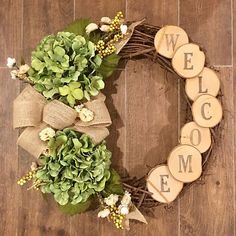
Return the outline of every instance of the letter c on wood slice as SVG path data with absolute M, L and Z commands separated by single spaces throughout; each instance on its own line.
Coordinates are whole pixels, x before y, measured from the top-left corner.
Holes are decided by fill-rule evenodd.
M 192 78 L 200 74 L 204 67 L 205 61 L 205 55 L 200 49 L 198 45 L 191 43 L 183 45 L 176 50 L 172 59 L 172 65 L 174 69 L 177 74 L 184 78 Z
M 192 106 L 192 112 L 194 121 L 200 126 L 205 127 L 213 127 L 217 125 L 221 120 L 223 115 L 222 107 L 218 99 L 210 95 L 200 95 L 194 102 Z
M 147 179 L 147 187 L 149 192 L 153 193 L 152 196 L 155 200 L 164 203 L 169 203 L 175 200 L 178 195 L 181 191 L 183 187 L 183 183 L 179 181 L 174 178 L 173 177 L 170 172 L 167 165 L 158 165 L 149 172 Z
M 170 171 L 174 178 L 185 183 L 191 182 L 199 178 L 202 172 L 202 158 L 201 154 L 195 147 L 188 145 L 179 145 L 173 149 L 168 158 L 168 166 Z
M 167 25 L 163 27 L 157 32 L 157 33 L 154 40 L 154 44 L 157 52 L 161 55 L 167 58 L 172 58 L 174 53 L 178 47 L 188 43 L 189 41 L 187 33 L 181 28 L 177 26 Z
M 208 94 L 213 96 L 217 96 L 218 93 L 220 88 L 220 81 L 216 73 L 216 72 L 209 68 L 205 67 L 204 67 L 203 71 L 196 77 L 189 79 L 186 80 L 186 84 L 185 89 L 187 96 L 193 101 L 199 96 L 204 94 Z
M 182 127 L 181 132 L 180 143 L 183 144 L 187 144 L 193 146 L 199 150 L 202 153 L 206 152 L 209 148 L 211 144 L 211 136 L 210 129 L 208 128 L 201 127 L 194 122 L 189 122 Z

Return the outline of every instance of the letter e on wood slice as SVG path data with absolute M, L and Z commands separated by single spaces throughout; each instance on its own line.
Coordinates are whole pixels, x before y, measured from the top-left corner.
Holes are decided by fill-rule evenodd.
M 164 203 L 168 203 L 174 201 L 183 188 L 183 183 L 179 181 L 174 178 L 173 177 L 170 172 L 167 165 L 158 165 L 149 172 L 147 179 L 147 187 L 149 192 L 153 193 L 152 196 L 155 200 Z
M 204 67 L 203 71 L 197 76 L 193 78 L 189 79 L 186 80 L 185 90 L 188 97 L 193 101 L 199 96 L 204 94 L 208 94 L 213 96 L 217 96 L 218 93 L 220 88 L 220 81 L 215 71 L 206 67 Z
M 218 99 L 210 95 L 200 95 L 194 102 L 192 106 L 192 112 L 194 121 L 200 126 L 205 127 L 213 127 L 217 125 L 222 119 L 223 114 L 222 107 Z
M 183 126 L 181 130 L 181 134 L 180 143 L 183 144 L 187 144 L 193 146 L 199 150 L 202 153 L 206 152 L 209 148 L 211 144 L 211 136 L 210 129 L 208 128 L 201 127 L 194 122 L 189 122 Z
M 183 45 L 176 50 L 172 59 L 172 65 L 177 74 L 184 78 L 192 78 L 199 75 L 203 69 L 204 68 L 205 60 L 205 55 L 200 49 L 198 45 L 191 43 Z
M 195 147 L 188 145 L 179 145 L 173 149 L 168 158 L 168 166 L 170 171 L 174 178 L 185 183 L 191 182 L 199 178 L 202 172 L 202 158 L 201 154 Z
M 178 47 L 188 43 L 189 41 L 187 33 L 181 28 L 177 26 L 167 25 L 160 29 L 157 33 L 154 40 L 154 44 L 157 52 L 161 55 L 167 58 L 172 58 L 174 53 Z

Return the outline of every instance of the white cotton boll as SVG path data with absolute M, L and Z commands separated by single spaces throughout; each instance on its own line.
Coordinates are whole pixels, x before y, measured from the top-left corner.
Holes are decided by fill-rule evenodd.
M 98 217 L 101 218 L 105 218 L 110 214 L 110 210 L 109 209 L 105 209 L 103 210 L 98 213 Z
M 81 121 L 85 122 L 89 122 L 93 120 L 94 118 L 94 113 L 90 110 L 86 108 L 81 108 L 78 113 L 79 113 L 79 117 Z
M 110 26 L 106 25 L 102 25 L 100 28 L 101 31 L 105 32 L 109 32 L 110 28 Z
M 39 134 L 39 136 L 42 141 L 46 141 L 55 136 L 55 131 L 51 128 L 48 127 L 48 128 L 43 129 Z
M 87 25 L 85 31 L 86 29 L 86 33 L 89 34 L 93 31 L 97 29 L 98 29 L 98 25 L 94 23 L 91 23 Z
M 131 202 L 131 194 L 130 193 L 126 191 L 121 201 L 121 204 L 124 205 L 129 205 Z
M 129 209 L 127 205 L 120 205 L 119 208 L 118 208 L 121 215 L 125 215 L 129 214 Z
M 13 68 L 13 67 L 16 63 L 16 59 L 14 58 L 8 57 L 7 60 L 7 67 L 12 68 Z
M 115 194 L 113 194 L 109 195 L 106 199 L 105 197 L 104 202 L 107 204 L 105 205 L 111 206 L 115 205 L 117 203 L 119 196 Z
M 102 17 L 101 20 L 102 23 L 109 24 L 111 23 L 111 19 L 108 17 Z
M 13 70 L 10 72 L 11 76 L 12 79 L 16 79 L 17 77 L 18 71 L 17 70 Z
M 30 69 L 29 65 L 25 64 L 26 65 L 21 65 L 19 69 L 19 74 L 26 74 L 24 73 L 28 72 L 29 68 Z
M 120 29 L 122 33 L 122 34 L 126 34 L 128 29 L 127 25 L 123 24 L 120 26 Z

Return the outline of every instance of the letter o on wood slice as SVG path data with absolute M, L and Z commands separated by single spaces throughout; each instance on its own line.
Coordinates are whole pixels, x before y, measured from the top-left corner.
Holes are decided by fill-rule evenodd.
M 199 178 L 202 172 L 202 158 L 201 154 L 195 147 L 188 145 L 179 145 L 173 149 L 168 158 L 168 166 L 170 171 L 174 178 L 185 183 L 191 182 Z
M 158 165 L 158 166 L 151 170 L 148 175 L 147 180 L 147 187 L 149 192 L 153 193 L 152 197 L 156 200 L 163 203 L 168 203 L 174 201 L 183 188 L 183 183 L 179 181 L 174 178 L 173 177 L 170 172 L 167 165 Z
M 192 112 L 194 121 L 200 126 L 205 127 L 213 127 L 217 125 L 221 120 L 223 115 L 222 107 L 218 99 L 210 95 L 200 95 L 194 102 L 192 106 Z
M 177 74 L 184 78 L 192 78 L 200 74 L 204 67 L 205 61 L 205 55 L 200 49 L 198 45 L 191 43 L 183 45 L 176 50 L 172 59 L 172 65 Z
M 183 126 L 181 130 L 181 134 L 180 143 L 183 144 L 187 144 L 193 146 L 199 150 L 202 153 L 206 152 L 209 148 L 211 144 L 211 135 L 210 130 L 211 129 L 198 126 L 195 122 L 189 122 Z
M 172 58 L 174 53 L 178 47 L 188 43 L 189 41 L 187 33 L 181 28 L 177 26 L 167 25 L 160 29 L 157 33 L 154 40 L 154 44 L 157 52 L 161 55 L 168 58 Z
M 185 89 L 187 95 L 190 99 L 194 101 L 197 97 L 204 94 L 208 94 L 214 96 L 215 96 L 218 94 L 220 87 L 220 81 L 217 75 L 213 70 L 206 67 L 204 67 L 203 71 L 196 77 L 186 80 L 186 84 Z

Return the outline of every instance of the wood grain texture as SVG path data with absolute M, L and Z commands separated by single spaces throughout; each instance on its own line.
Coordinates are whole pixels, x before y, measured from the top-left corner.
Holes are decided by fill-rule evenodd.
M 18 177 L 18 149 L 15 143 L 17 141 L 18 131 L 13 131 L 12 126 L 12 117 L 13 101 L 17 93 L 19 93 L 19 83 L 8 78 L 9 69 L 0 69 L 0 130 L 1 134 L 0 139 L 0 148 L 1 152 L 0 157 L 1 161 L 0 170 L 0 223 L 0 231 L 1 235 L 17 235 L 18 230 L 17 225 L 18 220 L 16 216 L 18 212 L 19 206 L 19 188 L 16 184 L 16 180 Z
M 0 13 L 0 17 L 1 21 L 0 28 L 1 35 L 0 36 L 0 50 L 1 54 L 0 59 L 0 66 L 6 66 L 6 61 L 7 57 L 19 57 L 22 51 L 21 48 L 22 40 L 21 42 L 22 26 L 22 1 L 20 0 L 7 0 L 1 2 Z
M 166 162 L 168 154 L 178 141 L 178 92 L 177 79 L 173 75 L 167 74 L 157 65 L 147 60 L 128 62 L 126 69 L 126 156 L 126 167 L 130 174 L 140 176 L 146 174 L 151 168 L 160 163 Z M 136 20 L 147 16 L 147 22 L 158 25 L 163 25 L 168 22 L 172 24 L 178 24 L 178 14 L 177 1 L 150 1 L 146 2 L 141 0 L 132 1 L 127 1 L 127 18 Z M 148 225 L 132 224 L 131 231 L 126 235 L 178 235 L 178 202 L 176 201 L 167 212 L 162 206 L 155 210 L 153 215 L 148 217 Z M 166 227 L 159 227 L 165 224 Z
M 206 177 L 197 183 L 178 200 L 167 207 L 157 207 L 152 214 L 147 212 L 148 226 L 137 223 L 131 223 L 131 231 L 127 232 L 117 230 L 105 220 L 97 219 L 96 212 L 88 212 L 84 214 L 71 217 L 61 214 L 52 198 L 44 198 L 39 192 L 31 191 L 18 187 L 15 183 L 19 177 L 27 171 L 33 159 L 24 151 L 17 148 L 16 143 L 18 132 L 12 129 L 12 102 L 23 86 L 18 82 L 9 79 L 9 71 L 5 68 L 0 68 L 0 128 L 1 132 L 0 143 L 1 157 L 0 174 L 0 235 L 7 236 L 54 236 L 97 236 L 126 235 L 145 236 L 158 235 L 162 236 L 177 235 L 235 236 L 235 174 L 236 162 L 234 158 L 236 142 L 235 136 L 236 126 L 234 122 L 235 115 L 236 89 L 235 85 L 236 65 L 236 27 L 232 38 L 232 16 L 236 14 L 236 0 L 233 8 L 230 0 L 221 1 L 217 0 L 198 0 L 194 1 L 186 0 L 152 0 L 148 1 L 138 0 L 96 0 L 92 1 L 72 0 L 6 0 L 1 3 L 0 8 L 1 23 L 0 28 L 2 33 L 0 37 L 0 67 L 5 66 L 7 56 L 25 57 L 29 61 L 31 51 L 43 36 L 56 32 L 61 29 L 75 18 L 88 17 L 98 20 L 103 16 L 112 16 L 121 9 L 127 16 L 128 20 L 137 20 L 145 16 L 148 22 L 156 25 L 175 24 L 180 23 L 194 41 L 198 42 L 206 49 L 210 64 L 227 65 L 219 68 L 224 96 L 224 111 L 225 118 L 223 124 L 224 129 L 221 140 L 210 161 Z M 178 82 L 173 75 L 167 74 L 157 65 L 145 60 L 136 62 L 130 61 L 124 68 L 122 64 L 112 77 L 107 80 L 104 92 L 107 97 L 106 103 L 109 109 L 113 121 L 107 141 L 109 148 L 113 153 L 113 165 L 121 174 L 125 173 L 124 166 L 133 175 L 143 175 L 152 167 L 159 163 L 165 162 L 169 153 L 178 142 L 178 119 L 180 124 L 184 123 L 185 106 L 183 96 L 183 90 L 178 90 Z M 231 66 L 234 53 L 234 69 Z M 231 45 L 234 38 L 234 49 Z
M 232 44 L 231 19 L 231 0 L 226 0 L 222 1 L 218 0 L 198 0 L 194 1 L 188 0 L 180 0 L 180 26 L 183 27 L 190 36 L 192 40 L 204 48 L 207 52 L 207 56 L 208 62 L 212 65 L 232 65 Z
M 62 0 L 51 1 L 43 0 L 25 0 L 24 3 L 23 37 L 24 53 L 24 58 L 29 61 L 31 51 L 45 35 L 54 33 L 61 29 L 67 24 L 73 20 L 74 5 L 73 0 L 62 1 Z M 21 209 L 19 212 L 18 226 L 19 230 L 19 235 L 70 235 L 70 217 L 67 216 L 61 213 L 57 207 L 53 199 L 48 197 L 45 199 L 40 192 L 36 193 L 33 191 L 26 191 L 23 188 L 19 197 L 21 204 Z M 22 176 L 27 170 L 31 163 L 34 159 L 27 153 L 23 150 L 19 148 L 19 172 Z
M 234 207 L 232 207 L 233 201 L 231 200 L 234 195 L 234 181 L 231 173 L 234 173 L 234 168 L 233 164 L 234 162 L 233 151 L 234 147 L 233 140 L 233 132 L 230 131 L 233 124 L 233 118 L 232 114 L 233 108 L 233 89 L 232 82 L 233 84 L 232 69 L 230 68 L 221 68 L 220 71 L 219 76 L 222 82 L 222 93 L 228 95 L 224 97 L 223 103 L 224 111 L 224 119 L 221 123 L 223 130 L 221 139 L 214 150 L 209 162 L 207 170 L 205 173 L 205 177 L 196 182 L 196 184 L 180 198 L 180 213 L 181 235 L 234 235 Z

